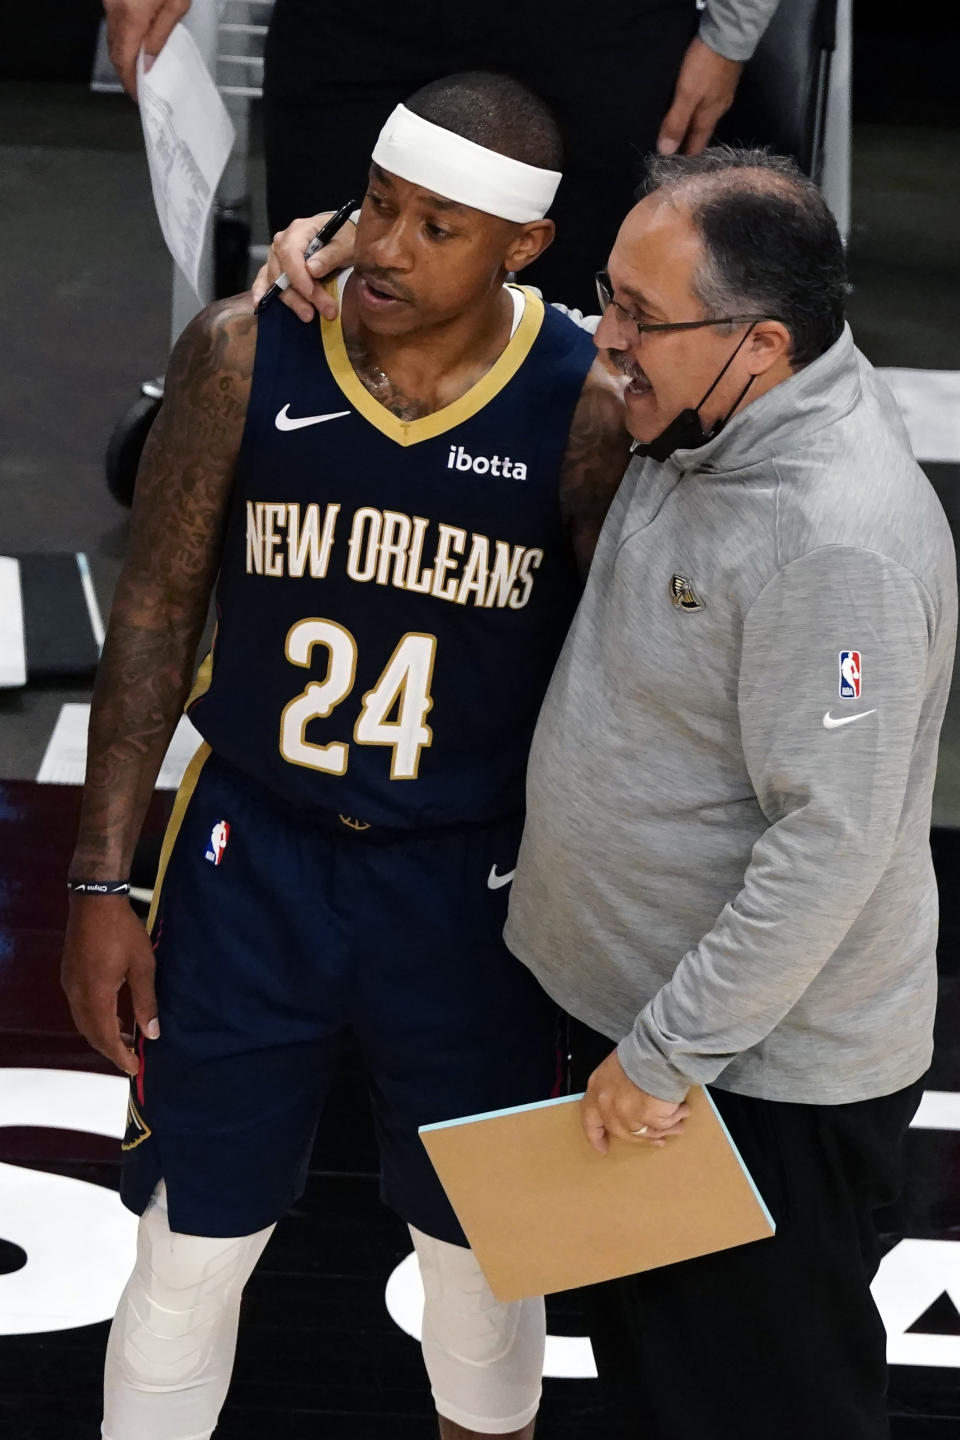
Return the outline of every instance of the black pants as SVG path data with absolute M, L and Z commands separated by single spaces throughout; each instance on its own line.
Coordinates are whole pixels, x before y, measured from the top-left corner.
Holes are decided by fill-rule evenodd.
M 369 0 L 363 7 L 328 4 L 325 0 L 277 0 L 267 44 L 264 84 L 264 109 L 269 222 L 275 231 L 297 216 L 336 206 L 364 191 L 370 151 L 391 108 L 425 83 L 459 71 L 482 69 L 513 74 L 551 106 L 563 130 L 566 155 L 564 178 L 551 214 L 559 227 L 557 242 L 523 277 L 542 288 L 546 296 L 597 313 L 592 274 L 604 266 L 669 105 L 682 57 L 697 25 L 695 0 L 559 0 L 548 7 L 525 0 L 487 0 L 485 6 L 451 5 L 448 0 L 420 0 L 402 7 L 390 0 Z
M 776 1222 L 776 1235 L 771 1239 L 586 1289 L 583 1296 L 610 1424 L 605 1440 L 887 1440 L 885 1333 L 868 1287 L 880 1263 L 875 1212 L 895 1199 L 902 1186 L 903 1137 L 921 1099 L 922 1080 L 895 1094 L 862 1102 L 830 1106 L 771 1102 L 713 1089 L 711 1093 Z M 610 1042 L 578 1026 L 574 1030 L 574 1081 L 582 1089 L 591 1069 L 612 1049 Z

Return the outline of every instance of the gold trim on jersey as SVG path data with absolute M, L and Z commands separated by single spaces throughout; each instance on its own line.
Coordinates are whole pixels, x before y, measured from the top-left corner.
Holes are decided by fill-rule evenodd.
M 527 287 L 519 286 L 525 297 L 524 312 L 519 324 L 498 359 L 480 380 L 458 399 L 430 415 L 411 421 L 402 421 L 392 414 L 366 390 L 354 371 L 345 347 L 340 312 L 334 320 L 320 319 L 325 356 L 334 380 L 354 409 L 390 439 L 405 447 L 434 438 L 466 422 L 490 403 L 515 375 L 528 355 L 541 329 L 545 312 L 542 300 Z
M 194 702 L 207 692 L 212 682 L 213 664 L 213 653 L 212 649 L 207 654 L 198 669 L 193 686 L 184 705 L 184 713 L 186 713 Z
M 170 857 L 177 839 L 187 807 L 192 797 L 204 764 L 211 753 L 210 746 L 204 742 L 200 746 L 188 764 L 176 796 L 172 813 L 164 837 L 152 901 L 147 921 L 148 933 L 152 932 L 159 906 L 161 891 Z
M 210 649 L 198 668 L 192 688 L 183 707 L 185 714 L 192 704 L 209 690 L 212 681 L 215 650 L 219 625 L 219 621 L 214 629 Z
M 121 1147 L 122 1152 L 130 1152 L 152 1136 L 152 1131 L 143 1118 L 133 1098 L 132 1092 L 136 1077 L 131 1077 L 131 1093 L 128 1099 L 126 1126 L 125 1134 L 129 1132 L 132 1127 L 137 1132 L 137 1138 L 131 1141 L 123 1140 Z

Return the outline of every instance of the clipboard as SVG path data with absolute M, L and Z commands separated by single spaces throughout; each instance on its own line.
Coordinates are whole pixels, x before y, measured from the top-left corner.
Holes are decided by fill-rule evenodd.
M 661 1148 L 611 1139 L 607 1155 L 593 1150 L 582 1131 L 577 1095 L 421 1127 L 420 1137 L 496 1298 L 503 1302 L 580 1287 L 772 1237 L 776 1226 L 706 1089 L 694 1087 L 686 1099 L 691 1111 L 683 1132 Z

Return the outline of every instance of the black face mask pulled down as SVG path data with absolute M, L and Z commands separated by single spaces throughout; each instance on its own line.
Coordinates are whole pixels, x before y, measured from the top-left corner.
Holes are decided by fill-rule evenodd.
M 720 382 L 754 328 L 752 323 L 696 407 L 683 409 L 651 442 L 643 443 L 635 439 L 631 446 L 631 454 L 652 458 L 659 462 L 665 461 L 678 449 L 695 449 L 707 443 L 719 434 L 742 401 L 755 377 L 752 374 L 726 414 L 715 422 L 709 432 L 705 431 L 700 419 L 699 411 Z

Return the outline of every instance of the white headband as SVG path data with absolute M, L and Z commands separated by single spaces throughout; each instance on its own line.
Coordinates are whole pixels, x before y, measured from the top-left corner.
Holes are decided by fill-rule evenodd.
M 371 159 L 386 171 L 452 200 L 506 220 L 523 223 L 543 218 L 553 201 L 562 173 L 536 167 L 500 154 L 457 135 L 398 105 L 384 124 Z

